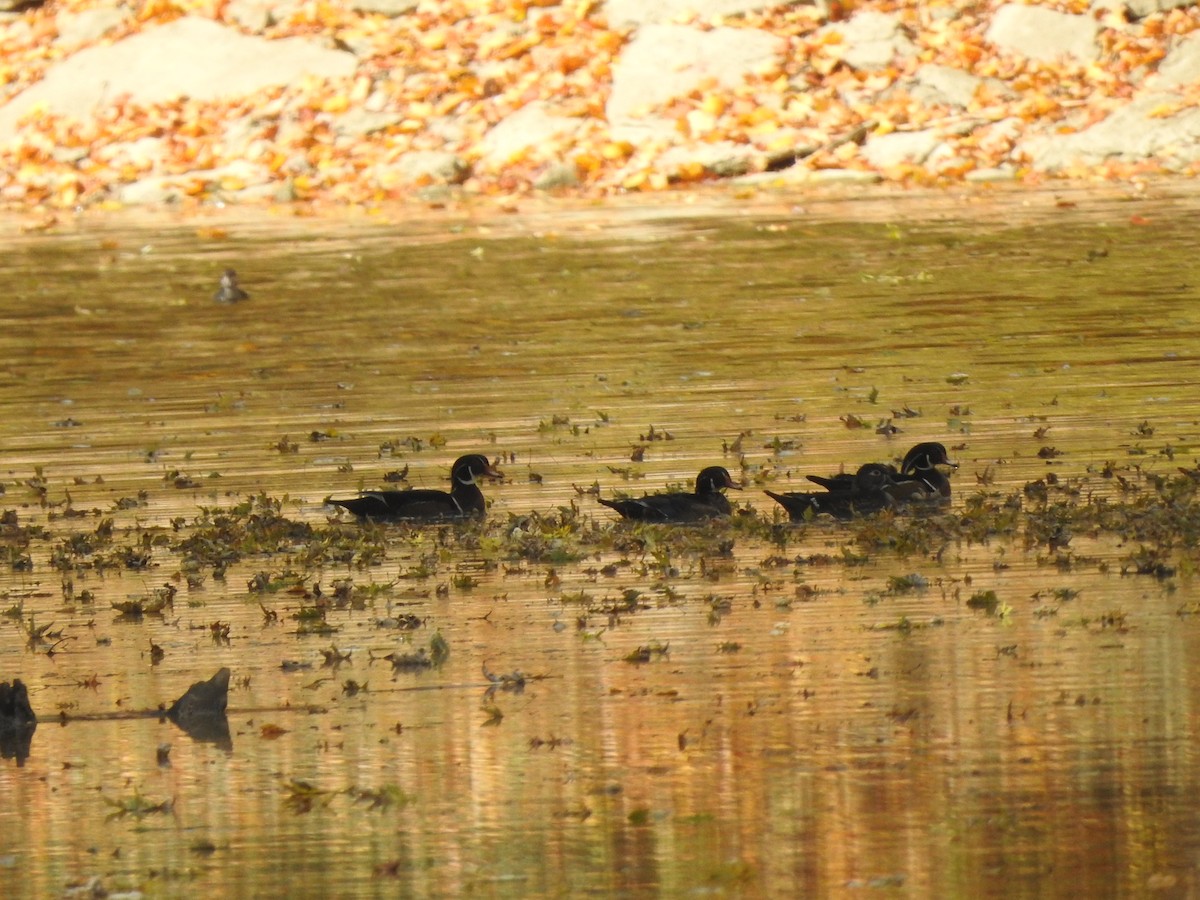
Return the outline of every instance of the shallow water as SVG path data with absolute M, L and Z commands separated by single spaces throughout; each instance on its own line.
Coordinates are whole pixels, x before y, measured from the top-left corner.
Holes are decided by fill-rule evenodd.
M 969 519 L 973 503 L 1037 505 L 1021 488 L 1051 473 L 1077 497 L 1115 503 L 1200 457 L 1194 204 L 1108 202 L 931 214 L 918 200 L 853 222 L 772 207 L 704 216 L 663 210 L 567 213 L 494 221 L 449 216 L 402 224 L 295 221 L 259 225 L 87 226 L 60 234 L 8 235 L 0 310 L 0 502 L 18 518 L 0 533 L 0 679 L 22 678 L 42 719 L 25 759 L 0 763 L 0 895 L 54 896 L 86 882 L 158 896 L 298 896 L 831 895 L 862 889 L 915 896 L 1196 894 L 1200 635 L 1191 534 L 1164 539 L 1158 576 L 1131 574 L 1144 538 L 1119 528 L 1079 529 L 1052 547 L 1028 525 L 911 545 L 894 537 Z M 952 507 L 915 522 L 783 524 L 762 489 L 805 490 L 804 475 L 898 457 L 916 440 L 944 441 L 959 463 Z M 411 486 L 441 487 L 454 457 L 479 450 L 503 462 L 487 524 L 439 528 L 359 527 L 324 505 L 406 467 Z M 721 463 L 747 484 L 734 522 L 680 531 L 620 527 L 590 492 L 653 491 Z M 160 707 L 224 665 L 233 670 L 228 743 L 196 741 L 159 718 L 88 718 Z M 186 550 L 223 510 L 244 524 L 259 493 L 283 522 L 266 544 L 249 535 L 221 567 Z M 437 633 L 451 649 L 441 666 L 416 673 L 395 670 L 385 655 L 428 647 Z M 129 620 L 111 607 L 170 583 L 179 591 L 165 613 Z M 231 307 L 211 301 L 221 269 L 234 265 L 252 299 Z M 314 617 L 344 577 L 369 590 Z M 980 610 L 967 602 L 990 589 L 1000 605 Z M 165 809 L 120 814 L 138 798 Z M 324 665 L 333 646 L 349 660 Z

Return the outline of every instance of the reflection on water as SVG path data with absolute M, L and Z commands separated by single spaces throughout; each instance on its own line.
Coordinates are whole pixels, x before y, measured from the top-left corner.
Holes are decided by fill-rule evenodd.
M 3 480 L 0 681 L 22 678 L 42 719 L 24 762 L 0 761 L 0 894 L 49 897 L 86 883 L 162 896 L 717 895 L 821 896 L 861 887 L 921 896 L 1196 893 L 1198 645 L 1194 539 L 1149 537 L 1154 505 L 1139 507 L 1143 532 L 1104 524 L 1101 515 L 1197 463 L 1195 209 L 1098 204 L 1015 221 L 842 222 L 774 212 L 689 218 L 551 216 L 529 222 L 360 225 L 94 230 L 10 239 L 2 273 L 0 463 Z M 951 511 L 914 522 L 785 525 L 762 489 L 805 490 L 804 475 L 898 457 L 916 440 L 944 441 L 960 464 Z M 322 502 L 386 483 L 445 488 L 449 461 L 476 450 L 504 460 L 507 482 L 490 486 L 487 523 L 424 529 L 354 525 Z M 707 464 L 725 465 L 748 484 L 735 521 L 677 532 L 619 524 L 594 498 L 688 482 Z M 226 733 L 194 739 L 165 717 L 108 717 L 159 709 L 223 667 L 233 670 Z M 218 277 L 233 266 L 251 300 L 231 306 L 212 302 Z M 1054 523 L 1055 504 L 1093 508 L 1089 526 Z M 1185 484 L 1159 505 L 1182 516 L 1192 503 Z

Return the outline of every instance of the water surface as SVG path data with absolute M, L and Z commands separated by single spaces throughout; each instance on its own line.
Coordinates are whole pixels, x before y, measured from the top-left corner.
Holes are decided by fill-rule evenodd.
M 923 208 L 920 199 L 854 220 L 774 207 L 695 216 L 666 208 L 479 221 L 450 215 L 411 223 L 91 224 L 59 234 L 9 235 L 0 275 L 0 463 L 7 520 L 0 578 L 0 680 L 22 678 L 42 719 L 25 759 L 0 762 L 0 893 L 50 897 L 87 882 L 157 896 L 825 896 L 865 890 L 910 896 L 1189 895 L 1197 890 L 1196 738 L 1200 655 L 1190 494 L 1133 508 L 1200 455 L 1194 207 L 1185 202 L 1043 204 L 1040 214 Z M 761 489 L 805 490 L 804 475 L 898 457 L 917 440 L 942 440 L 959 462 L 952 508 L 915 520 L 785 525 Z M 440 488 L 455 456 L 477 450 L 502 462 L 486 524 L 444 528 L 360 527 L 325 505 L 406 468 L 409 485 Z M 593 497 L 687 483 L 708 464 L 724 464 L 746 484 L 734 522 L 679 531 L 623 527 Z M 88 716 L 157 708 L 224 665 L 233 670 L 228 743 L 197 741 L 157 718 L 93 719 Z M 168 584 L 178 591 L 165 613 L 130 620 L 112 608 Z M 386 655 L 428 649 L 437 634 L 451 651 L 438 668 L 396 671 Z M 212 302 L 219 273 L 233 265 L 252 299 L 232 307 Z M 1083 528 L 1071 511 L 1104 501 L 1122 516 Z M 1160 507 L 1175 515 L 1167 531 L 1133 528 Z M 1044 524 L 1056 514 L 1073 523 L 1050 541 Z M 1024 488 L 1052 474 L 1045 498 Z

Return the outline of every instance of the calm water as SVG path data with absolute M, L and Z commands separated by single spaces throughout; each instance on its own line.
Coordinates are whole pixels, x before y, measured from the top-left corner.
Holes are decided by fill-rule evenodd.
M 1195 540 L 1179 538 L 1163 549 L 1161 576 L 1124 574 L 1143 542 L 1098 526 L 1052 548 L 1024 525 L 914 547 L 888 539 L 891 527 L 938 531 L 987 503 L 994 512 L 1034 506 L 1023 485 L 1052 473 L 1079 498 L 1122 502 L 1123 490 L 1200 458 L 1200 267 L 1194 248 L 1200 205 L 1181 201 L 1052 203 L 931 207 L 920 198 L 843 219 L 780 207 L 702 215 L 654 208 L 477 220 L 451 215 L 419 222 L 95 225 L 53 234 L 6 233 L 0 305 L 0 508 L 16 513 L 0 533 L 0 679 L 22 678 L 42 719 L 26 759 L 0 762 L 0 895 L 51 897 L 85 884 L 158 896 L 961 896 L 1196 896 L 1200 853 L 1200 653 Z M 959 462 L 952 509 L 921 523 L 783 525 L 761 489 L 804 490 L 803 475 L 897 457 L 918 440 L 942 440 Z M 359 528 L 322 505 L 408 467 L 407 484 L 440 488 L 455 456 L 478 450 L 503 461 L 487 524 L 454 528 Z M 639 493 L 690 480 L 706 464 L 726 464 L 747 486 L 736 522 L 680 532 L 619 527 L 588 491 Z M 224 665 L 233 670 L 229 743 L 197 741 L 158 718 L 87 719 L 97 714 L 157 708 Z M 163 614 L 129 620 L 112 607 L 170 584 L 179 591 Z M 451 649 L 439 668 L 397 671 L 385 656 L 428 648 L 436 633 Z M 251 300 L 225 307 L 210 299 L 223 268 L 235 266 Z M 254 510 L 277 524 L 268 537 L 245 530 Z M 343 578 L 359 589 L 317 614 Z M 486 673 L 527 677 L 489 692 Z M 989 590 L 1000 605 L 981 610 L 967 600 Z

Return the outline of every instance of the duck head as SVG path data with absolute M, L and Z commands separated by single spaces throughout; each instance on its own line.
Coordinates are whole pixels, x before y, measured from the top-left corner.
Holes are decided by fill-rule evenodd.
M 703 469 L 696 478 L 696 493 L 700 495 L 717 493 L 726 488 L 738 490 L 742 490 L 742 486 L 734 482 L 728 470 L 719 466 L 714 466 Z
M 503 473 L 492 465 L 486 456 L 479 454 L 471 454 L 463 456 L 456 460 L 451 469 L 451 480 L 456 484 L 471 485 L 476 484 L 479 479 L 484 477 L 493 478 L 503 477 Z
M 905 456 L 901 466 L 901 472 L 908 474 L 934 469 L 937 465 L 945 465 L 951 468 L 957 468 L 957 463 L 950 461 L 945 446 L 937 442 L 923 442 L 912 447 Z
M 854 481 L 854 489 L 859 492 L 868 493 L 881 491 L 888 485 L 892 483 L 892 471 L 890 467 L 884 464 L 874 463 L 869 463 L 860 467 L 856 473 Z

